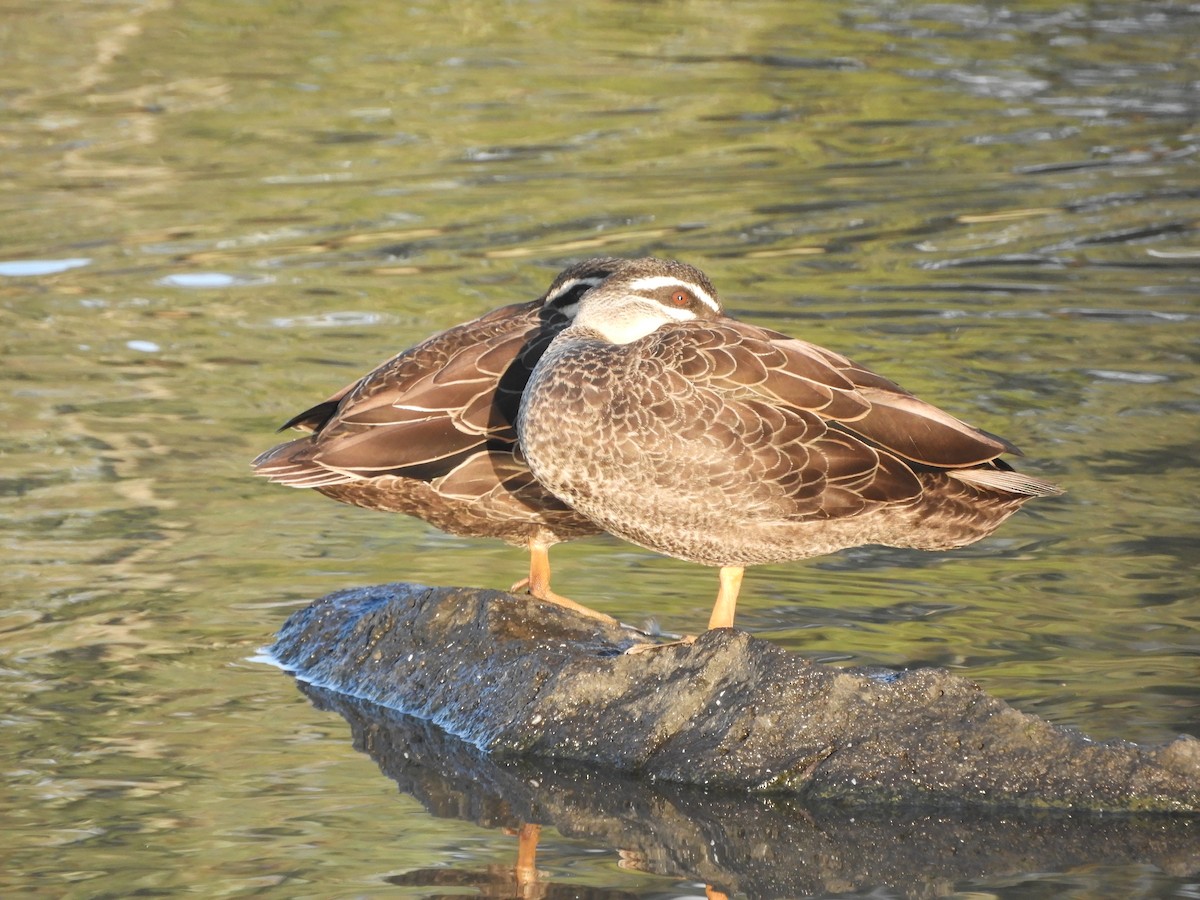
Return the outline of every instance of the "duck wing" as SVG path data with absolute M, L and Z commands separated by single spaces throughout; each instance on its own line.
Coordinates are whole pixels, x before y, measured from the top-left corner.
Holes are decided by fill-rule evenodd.
M 906 503 L 920 497 L 923 487 L 919 469 L 955 470 L 990 465 L 1000 454 L 1016 450 L 1010 444 L 973 428 L 851 360 L 813 344 L 730 319 L 663 328 L 648 337 L 644 358 L 651 368 L 663 367 L 657 379 L 667 395 L 680 395 L 685 381 L 702 399 L 695 406 L 706 410 L 706 420 L 691 426 L 721 447 L 723 453 L 700 460 L 712 484 L 740 482 L 749 497 L 765 488 L 774 492 L 775 502 L 784 499 L 787 519 L 848 517 L 882 504 Z M 999 488 L 1008 473 L 995 472 L 978 485 Z
M 988 462 L 1005 453 L 1021 454 L 1010 442 L 980 430 L 913 395 L 895 383 L 841 355 L 817 345 L 729 319 L 713 329 L 721 334 L 718 342 L 708 339 L 708 356 L 723 355 L 722 365 L 714 367 L 715 382 L 729 389 L 753 392 L 781 406 L 806 410 L 909 461 L 938 468 L 966 467 Z
M 313 431 L 312 436 L 270 449 L 253 462 L 256 473 L 285 484 L 337 483 L 384 475 L 398 475 L 428 480 L 445 475 L 474 454 L 492 449 L 510 453 L 516 438 L 512 420 L 533 364 L 565 320 L 539 318 L 540 301 L 499 309 L 477 320 L 452 328 L 393 358 L 328 399 L 295 417 L 287 424 Z

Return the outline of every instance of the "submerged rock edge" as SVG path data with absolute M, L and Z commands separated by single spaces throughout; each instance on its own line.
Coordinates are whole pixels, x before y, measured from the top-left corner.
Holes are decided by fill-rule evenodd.
M 655 779 L 743 791 L 783 793 L 863 803 L 940 803 L 1115 811 L 1200 813 L 1200 741 L 1186 736 L 1156 748 L 1119 741 L 1098 742 L 1012 708 L 961 677 L 939 669 L 891 670 L 823 666 L 745 633 L 723 630 L 702 634 L 695 644 L 629 656 L 622 651 L 643 637 L 538 601 L 495 591 L 395 583 L 332 593 L 289 616 L 268 652 L 301 680 L 424 719 L 492 754 L 565 759 Z

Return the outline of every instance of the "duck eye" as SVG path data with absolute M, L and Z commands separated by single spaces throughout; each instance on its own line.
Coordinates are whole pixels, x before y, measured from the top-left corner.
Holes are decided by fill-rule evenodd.
M 671 296 L 671 301 L 675 306 L 682 307 L 687 306 L 691 299 L 690 295 L 684 291 L 680 290 L 674 292 Z

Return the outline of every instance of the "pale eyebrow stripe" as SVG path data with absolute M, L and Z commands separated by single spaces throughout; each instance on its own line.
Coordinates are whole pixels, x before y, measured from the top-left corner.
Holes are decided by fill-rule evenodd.
M 600 276 L 590 276 L 592 277 L 573 278 L 563 284 L 547 298 L 548 302 L 559 298 L 578 286 L 585 285 L 589 287 L 594 287 L 602 282 L 604 278 Z
M 647 276 L 634 280 L 629 286 L 631 290 L 641 290 L 650 291 L 665 287 L 677 286 L 686 289 L 693 294 L 714 312 L 720 313 L 721 309 L 717 301 L 706 292 L 693 283 L 687 282 L 671 276 L 657 275 L 659 276 Z

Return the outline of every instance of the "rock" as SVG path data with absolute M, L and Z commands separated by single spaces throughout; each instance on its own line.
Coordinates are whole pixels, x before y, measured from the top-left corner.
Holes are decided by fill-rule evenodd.
M 752 792 L 783 793 L 861 803 L 979 804 L 1100 811 L 1200 812 L 1200 742 L 1186 736 L 1156 749 L 1119 741 L 1099 742 L 1014 709 L 966 680 L 940 669 L 896 670 L 823 666 L 744 633 L 725 629 L 704 633 L 695 642 L 628 656 L 622 651 L 646 638 L 548 604 L 495 591 L 429 587 L 401 583 L 334 593 L 289 617 L 270 650 L 279 663 L 305 681 L 423 719 L 496 757 L 532 756 L 579 762 L 646 778 Z
M 926 808 L 909 805 L 872 808 L 782 794 L 713 791 L 690 785 L 640 779 L 575 763 L 531 757 L 497 757 L 451 736 L 429 722 L 320 688 L 301 686 L 317 708 L 335 710 L 349 722 L 355 747 L 370 756 L 385 774 L 436 817 L 464 820 L 483 827 L 515 829 L 527 823 L 553 826 L 560 834 L 621 852 L 621 866 L 686 881 L 701 880 L 730 896 L 767 897 L 825 896 L 887 887 L 886 896 L 942 897 L 966 881 L 982 897 L 980 880 L 1101 867 L 1150 865 L 1179 879 L 1200 871 L 1200 816 L 1139 815 L 969 806 Z M 473 888 L 483 896 L 516 896 L 511 869 L 474 870 L 440 866 L 388 877 L 392 884 Z M 573 880 L 536 896 L 585 896 L 586 887 Z

